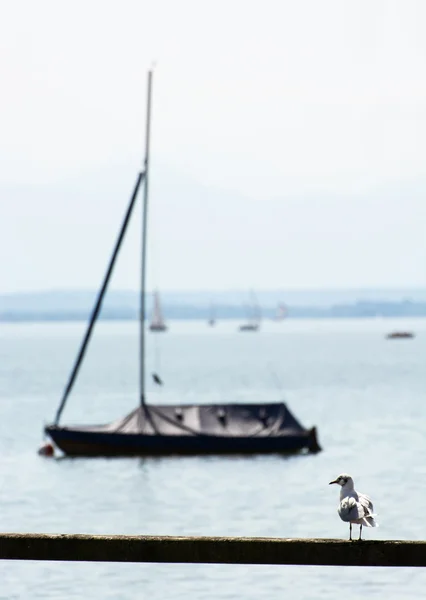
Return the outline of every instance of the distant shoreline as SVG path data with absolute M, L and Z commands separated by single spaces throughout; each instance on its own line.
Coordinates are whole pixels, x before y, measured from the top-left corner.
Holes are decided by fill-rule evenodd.
M 355 304 L 339 305 L 328 307 L 316 307 L 302 306 L 288 307 L 288 314 L 286 319 L 336 319 L 385 318 L 415 318 L 426 317 L 426 303 L 417 303 L 409 301 L 395 303 L 382 303 L 360 302 Z M 10 309 L 0 311 L 0 322 L 51 322 L 70 321 L 77 322 L 86 321 L 90 318 L 91 310 L 36 310 Z M 210 317 L 209 311 L 206 307 L 165 305 L 164 312 L 166 319 L 179 320 L 207 321 Z M 137 308 L 125 308 L 106 308 L 100 313 L 99 320 L 106 321 L 136 321 L 140 317 Z M 229 320 L 242 320 L 247 319 L 247 314 L 242 307 L 234 306 L 220 306 L 215 307 L 215 317 L 218 321 Z M 262 317 L 266 320 L 273 320 L 275 316 L 275 309 L 269 307 L 262 309 Z
M 351 290 L 262 290 L 256 294 L 262 317 L 266 320 L 275 319 L 278 306 L 284 304 L 286 308 L 286 319 L 322 319 L 393 318 L 426 317 L 426 289 L 390 289 L 384 290 L 363 289 Z M 29 322 L 86 321 L 90 318 L 97 295 L 96 290 L 51 290 L 49 291 L 6 294 L 0 295 L 0 322 Z M 248 294 L 240 290 L 228 291 L 175 292 L 167 291 L 161 292 L 161 303 L 166 320 L 209 320 L 213 315 L 216 320 L 247 320 L 253 312 Z M 139 317 L 140 294 L 133 290 L 110 290 L 105 297 L 99 319 L 106 321 L 136 321 Z M 147 316 L 151 315 L 152 295 L 147 294 Z

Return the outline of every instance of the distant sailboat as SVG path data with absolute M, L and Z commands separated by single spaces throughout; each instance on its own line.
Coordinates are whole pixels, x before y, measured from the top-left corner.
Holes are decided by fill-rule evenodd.
M 285 319 L 287 315 L 287 308 L 284 303 L 279 303 L 277 308 L 276 313 L 273 319 L 275 321 L 281 321 Z
M 215 308 L 213 304 L 212 304 L 210 308 L 210 317 L 208 321 L 208 325 L 211 326 L 215 326 L 216 322 L 215 313 Z
M 255 296 L 254 292 L 251 292 L 252 300 L 253 301 L 251 315 L 249 315 L 247 322 L 239 326 L 239 331 L 258 331 L 260 326 L 261 314 L 260 307 Z
M 160 298 L 158 291 L 154 291 L 154 303 L 152 319 L 149 327 L 150 331 L 161 332 L 167 331 L 167 327 L 164 320 L 161 307 Z

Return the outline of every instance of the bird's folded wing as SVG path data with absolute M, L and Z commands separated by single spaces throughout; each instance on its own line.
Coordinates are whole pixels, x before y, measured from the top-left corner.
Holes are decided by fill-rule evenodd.
M 358 494 L 358 499 L 365 512 L 364 516 L 368 516 L 373 514 L 373 504 L 369 496 L 368 496 L 364 494 Z
M 357 501 L 353 498 L 348 499 L 346 498 L 341 501 L 338 510 L 339 515 L 342 520 L 347 522 L 352 521 L 356 521 L 365 517 L 366 513 L 361 503 Z

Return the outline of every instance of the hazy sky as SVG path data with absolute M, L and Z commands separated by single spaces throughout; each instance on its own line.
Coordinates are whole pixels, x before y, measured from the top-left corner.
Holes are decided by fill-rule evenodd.
M 183 289 L 426 286 L 426 35 L 426 2 L 411 0 L 262 0 L 96 1 L 0 0 L 0 163 L 0 249 L 2 260 L 0 292 L 57 288 L 92 288 L 98 286 L 143 154 L 146 71 L 156 61 L 153 116 L 150 283 L 165 289 Z M 114 288 L 138 287 L 138 228 L 133 227 L 114 281 Z

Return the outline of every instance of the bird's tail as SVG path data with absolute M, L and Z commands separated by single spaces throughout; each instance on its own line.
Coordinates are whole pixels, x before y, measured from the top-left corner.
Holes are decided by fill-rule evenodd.
M 368 527 L 379 527 L 377 521 L 375 521 L 374 517 L 376 516 L 375 514 L 371 514 L 363 518 L 363 525 L 367 526 Z

